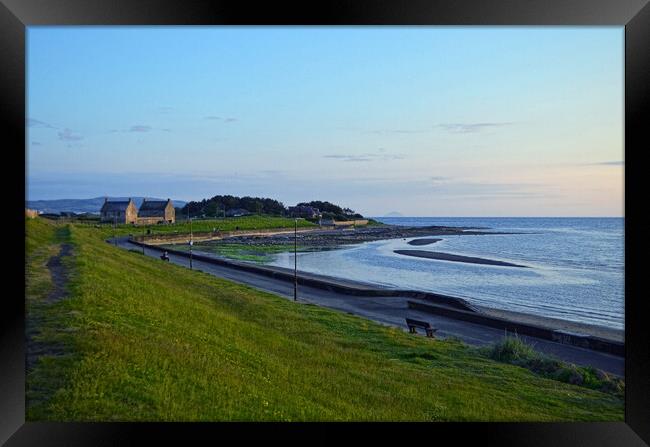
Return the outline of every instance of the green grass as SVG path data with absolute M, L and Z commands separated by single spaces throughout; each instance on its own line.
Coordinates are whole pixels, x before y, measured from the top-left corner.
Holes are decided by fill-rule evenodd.
M 506 335 L 501 341 L 479 350 L 486 356 L 498 361 L 524 367 L 544 377 L 550 378 L 564 382 L 599 390 L 616 395 L 622 399 L 624 397 L 625 385 L 623 380 L 612 376 L 591 366 L 584 367 L 564 362 L 552 356 L 540 353 L 531 345 L 526 343 L 516 335 Z
M 525 368 L 497 362 L 456 341 L 431 340 L 328 309 L 302 304 L 112 246 L 103 241 L 103 231 L 83 226 L 59 226 L 36 220 L 27 221 L 28 303 L 38 303 L 47 287 L 46 258 L 63 240 L 75 247 L 68 299 L 37 307 L 37 313 L 51 323 L 42 340 L 64 346 L 66 355 L 43 358 L 27 379 L 29 403 L 26 420 L 81 421 L 153 421 L 279 420 L 284 421 L 325 420 L 502 421 L 623 420 L 623 400 L 606 393 L 540 377 Z M 39 288 L 33 283 L 35 278 L 41 278 Z
M 286 252 L 293 253 L 294 249 L 293 244 L 264 244 L 262 243 L 253 245 L 233 243 L 204 242 L 194 244 L 194 250 L 203 252 L 212 253 L 227 258 L 236 260 L 249 261 L 260 263 L 266 263 L 272 261 L 275 254 Z M 176 244 L 174 245 L 167 245 L 164 247 L 182 251 L 189 251 L 189 246 L 185 244 Z M 296 251 L 301 252 L 316 251 L 318 248 L 302 246 L 297 246 Z
M 368 222 L 367 226 L 369 227 L 372 226 L 386 226 L 386 224 L 371 218 L 367 218 Z
M 257 215 L 253 216 L 248 216 L 228 218 L 205 219 L 197 220 L 193 219 L 191 227 L 193 232 L 211 232 L 215 228 L 221 231 L 270 229 L 290 228 L 294 228 L 295 223 L 293 218 L 289 218 L 274 216 Z M 190 222 L 185 220 L 181 220 L 173 224 L 163 224 L 144 226 L 139 226 L 128 224 L 118 224 L 115 233 L 119 236 L 131 234 L 137 235 L 141 235 L 149 228 L 153 234 L 182 233 L 190 233 Z M 74 225 L 79 227 L 94 228 L 107 237 L 111 237 L 114 232 L 113 225 L 109 223 L 97 224 L 99 223 L 80 223 Z M 298 228 L 313 227 L 318 226 L 303 219 L 298 219 Z

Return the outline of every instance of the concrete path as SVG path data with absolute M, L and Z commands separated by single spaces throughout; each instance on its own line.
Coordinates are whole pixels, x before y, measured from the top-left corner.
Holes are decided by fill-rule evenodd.
M 496 341 L 503 337 L 503 331 L 480 325 L 426 313 L 408 308 L 406 300 L 419 301 L 411 297 L 358 297 L 307 286 L 298 285 L 298 301 L 323 306 L 366 318 L 382 324 L 401 328 L 406 331 L 405 317 L 427 321 L 439 329 L 436 335 L 443 338 L 453 336 L 471 345 L 485 345 Z M 519 337 L 534 345 L 538 351 L 551 354 L 565 361 L 581 365 L 590 365 L 619 376 L 624 376 L 624 359 L 610 354 L 525 336 Z M 293 300 L 293 283 L 275 278 L 201 261 L 194 259 L 193 268 L 223 278 L 289 299 Z M 131 243 L 125 238 L 120 238 L 117 243 L 120 248 L 142 251 L 142 247 Z M 189 259 L 169 253 L 170 262 L 189 268 Z M 159 259 L 160 251 L 145 248 L 145 255 Z

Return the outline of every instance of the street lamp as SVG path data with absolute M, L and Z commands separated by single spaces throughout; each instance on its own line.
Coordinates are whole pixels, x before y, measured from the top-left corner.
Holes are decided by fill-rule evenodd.
M 190 239 L 189 243 L 190 265 L 190 269 L 192 269 L 193 268 L 192 263 L 192 250 L 193 240 L 192 225 L 192 221 L 190 215 L 190 208 L 188 203 L 188 218 L 190 225 Z
M 298 218 L 295 218 L 294 237 L 294 301 L 297 301 L 297 222 Z

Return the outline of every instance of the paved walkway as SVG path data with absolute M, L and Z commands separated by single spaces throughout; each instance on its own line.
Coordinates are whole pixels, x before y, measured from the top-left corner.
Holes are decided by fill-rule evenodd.
M 419 301 L 411 297 L 362 297 L 349 295 L 307 286 L 298 285 L 298 301 L 319 305 L 363 317 L 388 326 L 399 327 L 406 331 L 405 317 L 427 321 L 439 329 L 435 336 L 444 337 L 456 337 L 471 345 L 485 345 L 503 338 L 503 331 L 485 326 L 426 313 L 408 308 L 406 300 Z M 580 365 L 590 365 L 619 376 L 624 376 L 624 359 L 613 355 L 527 336 L 519 337 L 534 345 L 537 350 L 554 355 L 563 360 Z M 279 279 L 193 259 L 193 268 L 223 278 L 247 285 L 259 290 L 272 293 L 288 299 L 293 299 L 293 283 Z M 170 262 L 189 268 L 189 258 L 170 254 Z M 118 246 L 127 249 L 143 250 L 140 246 L 132 244 L 125 238 L 118 240 Z M 145 249 L 145 255 L 158 258 L 161 253 L 157 250 Z

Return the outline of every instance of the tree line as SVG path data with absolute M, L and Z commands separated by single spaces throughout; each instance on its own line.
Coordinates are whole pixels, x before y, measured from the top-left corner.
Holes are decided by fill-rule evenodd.
M 243 209 L 254 214 L 260 214 L 279 216 L 285 216 L 289 215 L 289 209 L 281 202 L 271 198 L 251 197 L 248 196 L 240 197 L 229 195 L 217 195 L 211 198 L 198 201 L 190 201 L 183 207 L 177 210 L 178 217 L 184 217 L 188 216 L 188 209 L 190 217 L 223 217 L 227 211 L 237 209 Z M 312 201 L 299 203 L 298 205 L 311 206 L 319 209 L 322 213 L 324 218 L 330 218 L 342 220 L 347 219 L 362 218 L 363 216 L 355 212 L 349 208 L 344 208 L 326 201 Z
M 341 220 L 363 218 L 362 215 L 349 208 L 343 208 L 339 206 L 326 201 L 312 201 L 308 202 L 303 202 L 298 204 L 298 206 L 310 206 L 318 209 L 322 214 L 324 218 L 329 218 Z

